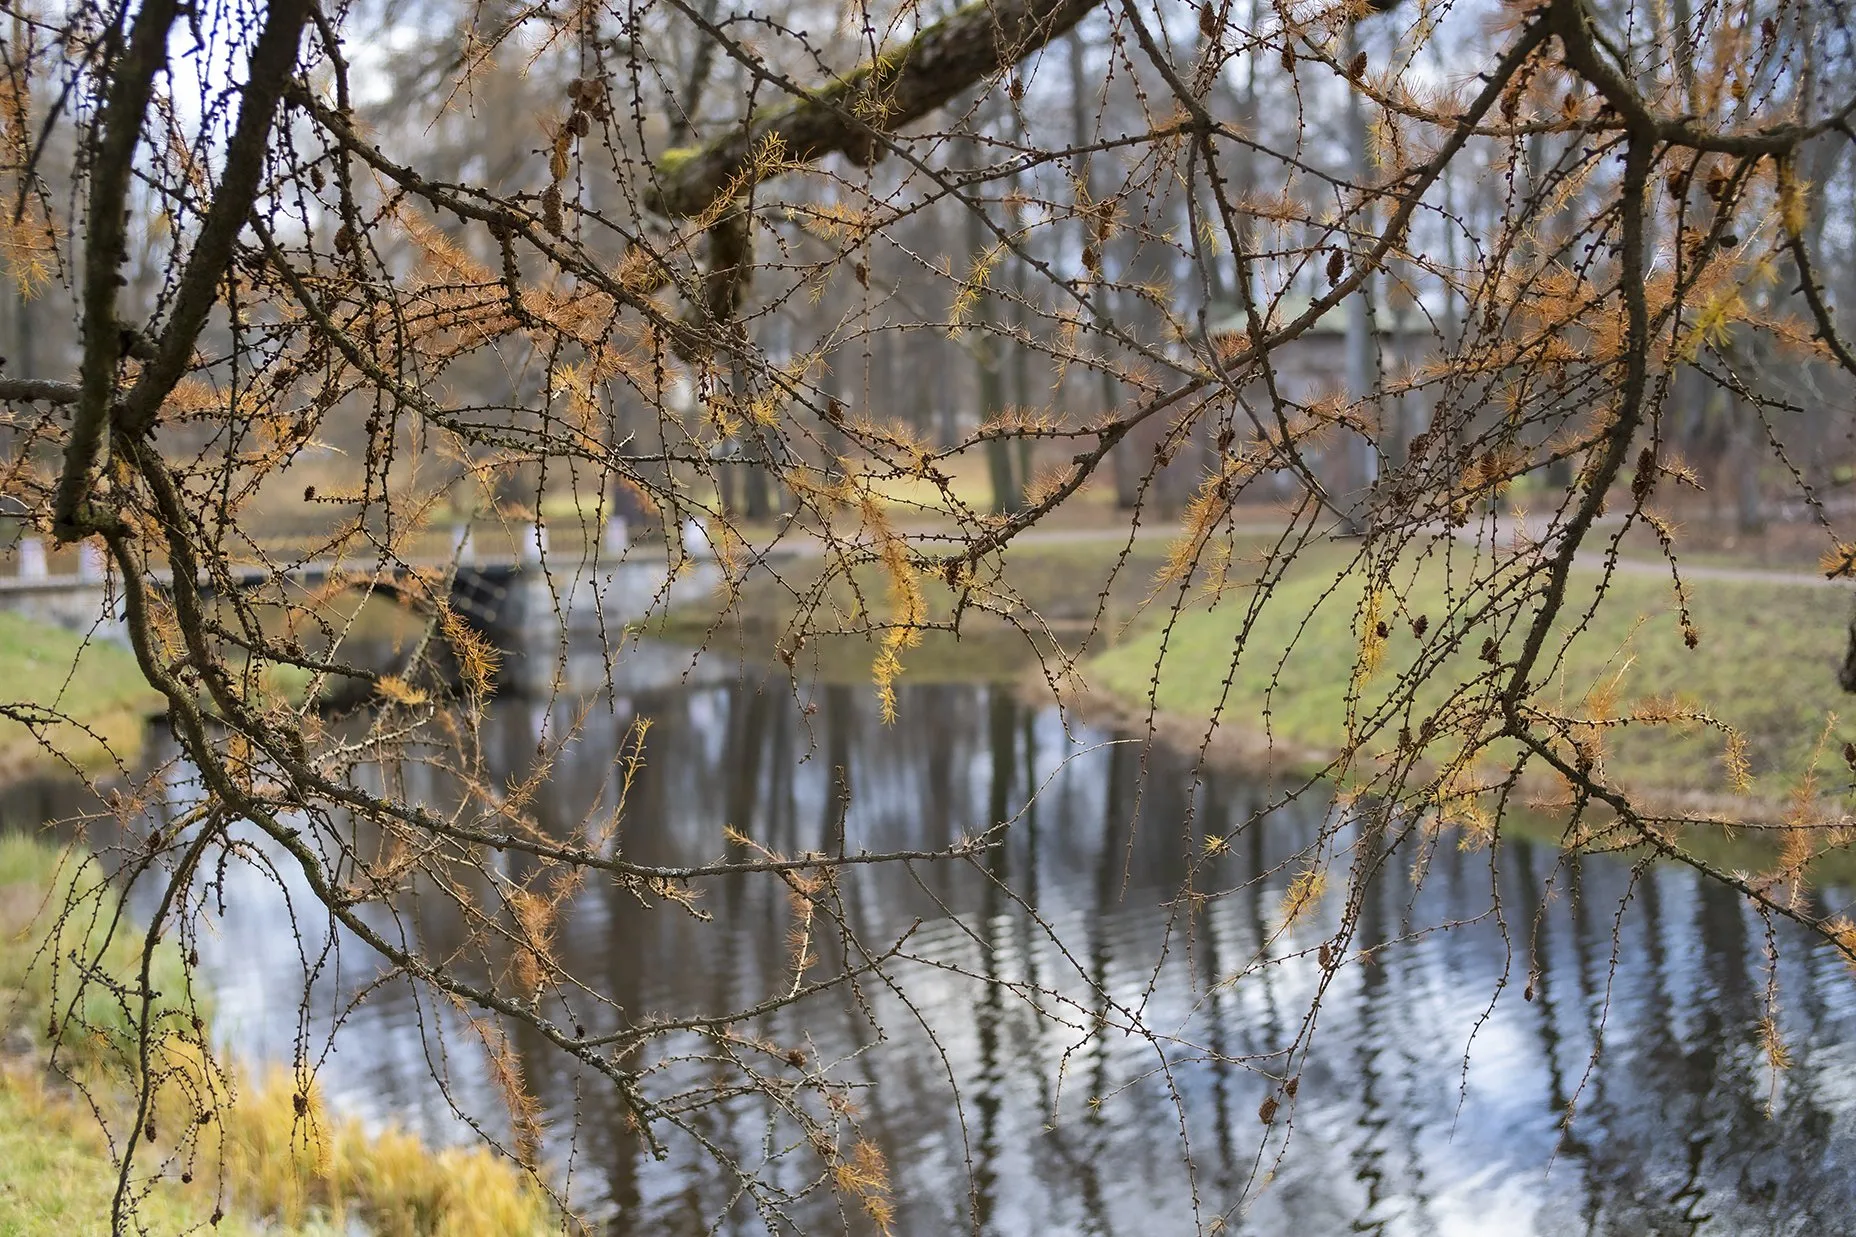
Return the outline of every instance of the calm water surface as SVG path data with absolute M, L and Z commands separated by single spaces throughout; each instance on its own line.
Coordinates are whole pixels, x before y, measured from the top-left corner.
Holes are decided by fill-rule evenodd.
M 1012 817 L 1007 843 L 981 863 L 859 868 L 841 880 L 846 907 L 866 941 L 891 941 L 919 922 L 892 989 L 878 984 L 784 1008 L 755 1029 L 862 1084 L 859 1126 L 887 1152 L 901 1233 L 1086 1234 L 1260 1233 L 1509 1234 L 1856 1233 L 1856 988 L 1839 962 L 1781 932 L 1780 1019 L 1795 1064 L 1775 1085 L 1758 1048 L 1767 979 L 1764 924 L 1685 871 L 1591 859 L 1564 863 L 1551 848 L 1515 840 L 1491 854 L 1440 846 L 1415 889 L 1410 854 L 1392 854 L 1366 900 L 1355 942 L 1373 961 L 1341 967 L 1325 994 L 1292 1115 L 1268 1131 L 1257 1118 L 1266 1079 L 1307 1018 L 1321 973 L 1313 951 L 1337 926 L 1339 895 L 1270 945 L 1291 866 L 1330 808 L 1312 800 L 1278 810 L 1239 836 L 1197 887 L 1219 894 L 1189 918 L 1178 908 L 1187 852 L 1271 800 L 1270 786 L 1223 774 L 1193 786 L 1187 762 L 1090 732 L 985 683 L 905 688 L 898 723 L 884 728 L 864 687 L 822 687 L 807 698 L 732 664 L 712 682 L 617 696 L 588 712 L 538 805 L 547 828 L 570 837 L 614 807 L 614 760 L 636 715 L 654 722 L 619 841 L 633 859 L 694 864 L 723 856 L 725 823 L 778 850 L 935 848 Z M 498 1103 L 480 1054 L 452 1016 L 390 980 L 351 942 L 322 964 L 306 1011 L 298 999 L 322 941 L 292 934 L 278 887 L 234 867 L 216 935 L 202 948 L 223 1039 L 249 1061 L 289 1061 L 300 1043 L 325 1054 L 318 1073 L 334 1108 L 456 1140 L 462 1111 L 495 1124 Z M 746 1006 L 790 987 L 786 893 L 766 878 L 732 878 L 703 888 L 704 923 L 604 885 L 580 892 L 558 930 L 563 960 L 635 1018 Z M 689 1138 L 653 1159 L 601 1089 L 518 1038 L 529 1085 L 545 1108 L 554 1167 L 571 1175 L 573 1201 L 619 1234 L 762 1233 L 769 1227 Z M 491 763 L 508 777 L 528 771 L 540 740 L 568 733 L 582 706 L 509 699 L 495 706 Z M 766 1113 L 746 1101 L 707 1114 L 704 1136 L 750 1165 L 770 1150 Z M 825 1196 L 794 1208 L 808 1232 L 864 1231 Z M 1112 1003 L 1135 1011 L 1160 1044 L 1097 1023 Z M 458 927 L 435 913 L 418 921 L 429 948 L 442 949 Z M 438 804 L 448 789 L 407 770 L 403 793 Z M 15 795 L 6 814 L 40 820 L 53 805 Z M 183 808 L 193 790 L 174 773 L 167 810 Z

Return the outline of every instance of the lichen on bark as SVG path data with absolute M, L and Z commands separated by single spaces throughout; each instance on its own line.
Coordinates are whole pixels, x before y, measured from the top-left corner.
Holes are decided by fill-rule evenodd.
M 889 132 L 924 116 L 988 75 L 1006 68 L 1075 26 L 1100 0 L 975 0 L 901 44 L 825 85 L 757 113 L 749 122 L 707 143 L 667 150 L 656 160 L 646 206 L 663 215 L 680 218 L 700 216 L 726 194 L 742 192 L 755 181 L 756 153 L 777 147 L 782 153 L 781 167 L 843 153 L 862 164 L 875 161 Z

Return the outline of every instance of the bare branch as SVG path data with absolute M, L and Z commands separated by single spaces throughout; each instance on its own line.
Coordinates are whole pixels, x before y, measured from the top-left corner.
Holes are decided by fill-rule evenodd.
M 701 216 L 722 196 L 745 193 L 772 142 L 780 162 L 811 162 L 839 152 L 866 163 L 875 157 L 874 135 L 888 133 L 921 118 L 988 75 L 997 73 L 1071 29 L 1102 0 L 974 0 L 897 48 L 800 98 L 769 108 L 740 129 L 697 148 L 672 150 L 658 159 L 645 205 L 662 214 L 683 217 Z

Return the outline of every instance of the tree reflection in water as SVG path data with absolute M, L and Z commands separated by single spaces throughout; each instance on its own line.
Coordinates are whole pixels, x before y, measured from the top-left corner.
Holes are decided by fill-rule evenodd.
M 1055 711 L 1023 708 L 1004 687 L 957 683 L 906 688 L 897 724 L 884 728 L 866 691 L 830 686 L 797 703 L 782 682 L 740 675 L 721 683 L 598 704 L 501 701 L 492 722 L 501 774 L 523 775 L 542 735 L 583 727 L 559 758 L 538 813 L 555 835 L 583 834 L 618 802 L 615 764 L 635 715 L 652 719 L 643 764 L 615 843 L 636 860 L 693 864 L 725 851 L 724 824 L 781 853 L 938 847 L 1010 817 L 1008 841 L 973 864 L 852 868 L 838 879 L 847 913 L 867 941 L 893 939 L 920 921 L 892 978 L 777 1010 L 757 1032 L 858 1084 L 859 1126 L 888 1154 L 904 1234 L 1186 1233 L 1222 1218 L 1226 1231 L 1415 1234 L 1847 1232 L 1856 1209 L 1856 1003 L 1840 963 L 1801 947 L 1783 954 L 1781 1021 L 1796 1062 L 1773 1091 L 1756 1036 L 1764 989 L 1763 925 L 1687 872 L 1558 853 L 1520 839 L 1487 853 L 1440 846 L 1414 889 L 1411 854 L 1391 853 L 1366 891 L 1353 948 L 1371 955 L 1335 973 L 1293 1102 L 1267 1131 L 1256 1115 L 1317 990 L 1316 945 L 1334 932 L 1340 894 L 1271 945 L 1288 869 L 1328 806 L 1305 800 L 1270 814 L 1198 872 L 1203 903 L 1180 899 L 1196 840 L 1252 813 L 1269 788 L 1086 730 L 1068 733 Z M 219 936 L 204 949 L 223 1037 L 247 1058 L 289 1060 L 300 1044 L 315 1058 L 340 1022 L 319 1074 L 336 1107 L 457 1138 L 462 1114 L 497 1130 L 498 1102 L 478 1049 L 451 1012 L 421 1003 L 410 986 L 368 971 L 364 950 L 292 938 L 277 888 L 232 869 Z M 733 877 L 703 887 L 705 921 L 650 909 L 616 886 L 585 887 L 559 926 L 559 947 L 572 974 L 597 978 L 629 1019 L 733 1008 L 791 987 L 787 899 L 772 881 Z M 761 1232 L 765 1222 L 690 1138 L 654 1161 L 599 1085 L 560 1072 L 554 1055 L 516 1042 L 547 1121 L 550 1163 L 570 1176 L 573 1202 L 620 1233 Z M 718 1148 L 799 1188 L 760 1098 L 716 1106 L 698 1128 Z M 822 1191 L 798 1205 L 809 1232 L 860 1231 Z M 407 797 L 441 806 L 453 791 L 414 765 L 390 772 Z M 414 904 L 416 929 L 441 950 L 460 925 Z M 681 1077 L 707 1069 L 693 1038 L 663 1069 Z M 820 966 L 844 965 L 846 944 L 821 940 Z M 296 1002 L 306 967 L 318 974 L 308 1009 Z M 1120 1029 L 1134 1011 L 1149 1037 Z M 177 775 L 170 811 L 189 797 Z

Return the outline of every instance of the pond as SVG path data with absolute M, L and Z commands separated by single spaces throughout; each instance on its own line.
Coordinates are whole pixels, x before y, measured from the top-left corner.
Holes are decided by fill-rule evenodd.
M 838 878 L 845 917 L 874 948 L 906 940 L 887 976 L 776 1008 L 749 1029 L 853 1087 L 857 1127 L 888 1159 L 899 1234 L 1168 1234 L 1200 1231 L 1315 1234 L 1824 1233 L 1856 1228 L 1856 989 L 1841 962 L 1780 930 L 1777 1016 L 1793 1065 L 1775 1078 L 1760 1047 L 1769 969 L 1766 925 L 1687 870 L 1569 857 L 1524 838 L 1466 851 L 1447 836 L 1422 857 L 1408 840 L 1369 882 L 1347 960 L 1324 979 L 1320 953 L 1341 917 L 1347 853 L 1324 900 L 1280 933 L 1284 893 L 1332 805 L 1310 793 L 1271 810 L 1209 860 L 1203 840 L 1275 802 L 1286 787 L 1221 771 L 1194 777 L 1190 760 L 1026 706 L 1009 686 L 971 681 L 902 687 L 897 722 L 884 727 L 867 687 L 834 685 L 796 694 L 785 680 L 729 662 L 685 684 L 583 701 L 499 700 L 488 722 L 491 768 L 510 779 L 530 771 L 539 744 L 574 732 L 535 806 L 546 828 L 565 838 L 610 815 L 634 719 L 652 719 L 615 842 L 638 861 L 697 864 L 726 855 L 725 824 L 777 852 L 935 849 L 1009 818 L 1004 843 L 974 861 L 858 866 Z M 481 1048 L 457 1015 L 390 977 L 352 940 L 330 955 L 311 915 L 291 920 L 283 894 L 303 891 L 234 864 L 203 960 L 224 1045 L 252 1063 L 310 1053 L 333 1108 L 452 1141 L 469 1135 L 459 1113 L 497 1130 L 501 1105 Z M 721 1101 L 695 1118 L 708 1150 L 673 1130 L 654 1157 L 606 1089 L 517 1036 L 519 1064 L 545 1118 L 547 1160 L 585 1214 L 621 1234 L 768 1232 L 770 1227 L 712 1152 L 800 1188 L 762 1100 Z M 702 886 L 699 918 L 600 883 L 576 893 L 556 930 L 561 960 L 635 1020 L 744 1007 L 793 989 L 789 891 L 773 878 L 731 876 Z M 790 1205 L 797 1232 L 869 1231 L 867 1219 L 818 1190 Z M 707 1069 L 694 1038 L 668 1040 L 655 1063 L 666 1082 Z M 460 929 L 444 913 L 406 917 L 437 951 Z M 58 806 L 23 790 L 4 805 L 9 819 L 43 819 Z M 436 805 L 453 792 L 408 770 L 402 793 Z M 179 812 L 194 794 L 182 770 L 169 775 L 165 812 Z M 1258 1110 L 1290 1074 L 1298 1088 L 1267 1127 Z M 1372 844 L 1343 824 L 1339 846 Z

